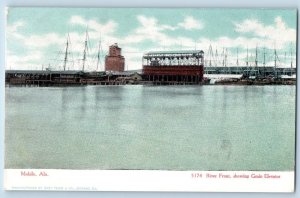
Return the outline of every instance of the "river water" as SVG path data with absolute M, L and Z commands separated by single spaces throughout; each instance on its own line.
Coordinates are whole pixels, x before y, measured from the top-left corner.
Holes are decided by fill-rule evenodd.
M 185 170 L 293 170 L 295 150 L 295 104 L 296 86 L 145 86 L 95 86 L 73 87 L 6 87 L 5 168 L 91 169 L 118 169 Z

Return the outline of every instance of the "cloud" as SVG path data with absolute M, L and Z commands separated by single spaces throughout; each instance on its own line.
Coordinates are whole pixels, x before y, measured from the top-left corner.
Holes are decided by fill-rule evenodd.
M 125 46 L 129 44 L 139 43 L 147 41 L 152 41 L 155 47 L 152 49 L 143 46 L 143 51 L 157 50 L 192 49 L 200 49 L 205 51 L 207 56 L 208 49 L 211 44 L 214 48 L 214 53 L 217 47 L 218 48 L 219 56 L 219 63 L 220 65 L 222 49 L 227 50 L 228 56 L 227 60 L 228 64 L 236 64 L 236 49 L 239 49 L 239 59 L 240 64 L 245 64 L 246 57 L 245 53 L 246 49 L 249 49 L 249 60 L 250 64 L 254 64 L 253 56 L 255 55 L 255 49 L 257 46 L 261 50 L 263 46 L 269 49 L 269 59 L 272 60 L 273 56 L 274 42 L 273 38 L 267 38 L 263 37 L 263 30 L 260 31 L 260 36 L 255 35 L 249 38 L 243 35 L 236 37 L 220 36 L 213 39 L 209 39 L 206 37 L 200 37 L 196 40 L 189 37 L 179 36 L 171 36 L 164 31 L 165 29 L 163 28 L 164 24 L 159 24 L 157 19 L 153 17 L 148 18 L 144 16 L 139 16 L 138 19 L 140 26 L 130 35 L 125 38 L 121 43 Z M 132 57 L 129 59 L 125 59 L 131 64 L 136 65 L 135 68 L 138 66 L 137 61 L 134 64 L 134 56 L 138 57 L 142 57 L 142 54 L 137 54 L 137 55 L 125 53 L 125 57 Z M 283 21 L 277 18 L 277 26 L 284 30 L 285 27 Z M 285 49 L 283 44 L 277 44 L 277 49 Z M 254 24 L 252 20 L 249 24 L 246 20 L 247 26 L 246 24 L 245 28 L 249 28 L 250 23 Z M 244 29 L 245 32 L 251 31 L 255 29 Z M 260 62 L 262 61 L 262 57 L 258 57 Z M 261 24 L 257 24 L 256 27 L 258 28 Z M 271 26 L 267 28 L 271 30 Z
M 97 20 L 93 19 L 86 19 L 80 16 L 76 15 L 75 15 L 70 18 L 69 23 L 72 25 L 78 25 L 88 29 L 88 38 L 90 42 L 88 42 L 89 52 L 91 54 L 95 54 L 97 49 L 98 49 L 98 45 L 101 40 L 102 47 L 106 50 L 112 44 L 121 40 L 123 40 L 113 35 L 117 31 L 118 25 L 119 24 L 112 20 L 109 20 L 104 23 L 99 23 Z M 72 51 L 76 53 L 82 53 L 84 49 L 84 42 L 86 38 L 86 32 L 70 32 L 69 34 L 70 36 Z
M 24 39 L 24 36 L 22 34 L 18 33 L 19 28 L 25 26 L 25 23 L 22 21 L 17 21 L 11 25 L 8 25 L 6 31 L 7 36 L 10 36 L 17 39 Z
M 12 25 L 9 29 L 9 35 L 16 36 L 22 40 L 20 41 L 28 51 L 25 55 L 21 54 L 8 54 L 7 66 L 16 69 L 29 68 L 36 69 L 36 67 L 40 68 L 43 63 L 51 62 L 53 69 L 61 69 L 62 62 L 64 54 L 63 53 L 66 47 L 67 35 L 62 35 L 55 32 L 44 34 L 33 34 L 29 36 L 24 36 L 18 32 L 18 28 L 24 26 L 24 23 L 19 22 Z M 100 41 L 100 34 L 103 48 L 106 49 L 113 43 L 118 41 L 118 38 L 111 35 L 116 29 L 117 25 L 113 21 L 109 21 L 103 24 L 101 24 L 94 20 L 87 20 L 79 16 L 72 16 L 70 19 L 70 23 L 84 27 L 89 26 L 88 30 L 89 40 L 88 45 L 89 49 L 87 55 L 88 59 L 86 68 L 93 70 L 96 62 L 95 55 L 97 52 L 99 39 Z M 86 35 L 85 31 L 79 32 L 74 31 L 69 33 L 70 38 L 69 49 L 70 55 L 69 60 L 74 62 L 69 64 L 70 69 L 81 69 L 83 52 L 84 50 L 84 44 Z M 49 47 L 53 47 L 58 51 L 48 54 L 49 59 L 43 59 L 44 55 L 40 52 L 47 53 Z M 58 60 L 54 60 L 55 57 Z
M 54 33 L 50 33 L 39 35 L 34 35 L 30 36 L 25 39 L 24 38 L 24 43 L 27 47 L 32 48 L 43 48 L 47 47 L 51 45 L 63 45 L 65 41 L 65 38 L 61 36 L 56 33 L 52 32 Z
M 72 16 L 70 19 L 70 23 L 72 24 L 76 24 L 86 26 L 87 24 L 86 25 L 86 21 L 87 20 L 83 19 L 83 17 L 76 15 Z
M 158 21 L 155 17 L 148 17 L 141 15 L 137 16 L 138 23 L 141 25 L 133 31 L 129 36 L 125 37 L 122 41 L 122 43 L 126 44 L 130 44 L 139 43 L 146 41 L 151 41 L 161 46 L 167 47 L 170 46 L 178 45 L 185 47 L 190 46 L 194 46 L 195 41 L 189 38 L 181 36 L 177 36 L 173 37 L 169 36 L 165 31 L 166 30 L 171 30 L 171 31 L 175 30 L 179 28 L 179 25 L 171 26 L 172 25 L 163 24 L 159 24 Z M 196 28 L 195 24 L 189 24 L 188 27 L 191 28 Z
M 268 46 L 270 43 L 274 43 L 270 45 L 272 46 L 276 45 L 276 48 L 282 48 L 287 44 L 296 42 L 296 29 L 291 28 L 287 27 L 286 23 L 283 21 L 282 17 L 278 16 L 274 19 L 274 24 L 270 25 L 266 25 L 255 19 L 247 19 L 243 21 L 240 23 L 234 23 L 235 27 L 235 31 L 239 32 L 240 33 L 252 33 L 255 37 L 259 37 L 260 39 L 268 44 Z
M 141 48 L 130 48 L 131 45 L 143 42 L 148 40 L 160 44 L 155 48 L 172 49 L 169 47 L 176 45 L 185 48 L 189 45 L 194 46 L 194 41 L 188 38 L 177 36 L 173 38 L 168 35 L 165 31 L 173 31 L 179 28 L 181 28 L 179 24 L 173 26 L 169 24 L 159 24 L 158 20 L 154 17 L 147 17 L 142 15 L 136 16 L 140 26 L 137 28 L 130 34 L 124 38 L 120 38 L 113 35 L 117 30 L 118 24 L 112 20 L 110 20 L 101 23 L 94 19 L 87 19 L 79 15 L 75 15 L 69 18 L 69 24 L 84 27 L 88 27 L 88 32 L 90 41 L 89 44 L 89 58 L 93 57 L 97 53 L 98 43 L 101 37 L 102 48 L 103 48 L 105 52 L 112 43 L 118 42 L 121 47 L 124 47 L 123 52 L 128 64 L 131 67 L 137 68 L 141 66 L 139 61 L 141 60 L 142 55 L 145 51 L 145 49 L 141 50 Z M 44 34 L 35 34 L 25 37 L 20 34 L 18 35 L 25 47 L 32 51 L 37 50 L 46 51 L 46 48 L 56 45 L 57 51 L 64 51 L 67 35 L 61 35 L 55 32 Z M 75 65 L 81 65 L 82 61 L 81 59 L 84 48 L 85 35 L 85 31 L 80 32 L 74 31 L 69 33 L 71 43 L 69 47 L 69 50 L 75 58 Z M 24 65 L 31 63 L 38 60 L 36 55 L 34 56 L 24 56 L 20 55 L 20 57 L 16 56 L 11 56 L 9 63 L 12 65 L 20 65 L 23 58 Z M 186 18 L 183 23 L 187 23 L 187 29 L 196 28 L 197 23 L 191 18 Z M 9 32 L 14 32 L 17 36 L 18 28 L 24 26 L 24 22 L 19 22 L 12 25 Z M 93 59 L 89 65 L 93 65 L 95 61 Z M 58 56 L 49 54 L 50 58 Z M 45 62 L 45 60 L 40 59 L 41 64 Z M 62 60 L 62 53 L 60 58 Z
M 177 26 L 165 25 L 161 25 L 161 30 L 169 30 L 173 31 L 179 28 Z
M 242 63 L 245 59 L 245 52 L 248 47 L 250 56 L 254 52 L 256 47 L 265 47 L 269 49 L 269 53 L 271 58 L 276 42 L 276 49 L 284 51 L 289 48 L 290 42 L 296 43 L 296 30 L 287 26 L 282 17 L 275 17 L 273 23 L 267 25 L 255 19 L 247 19 L 243 21 L 233 23 L 232 30 L 237 32 L 240 36 L 234 37 L 223 36 L 221 31 L 220 36 L 210 39 L 207 37 L 192 38 L 184 35 L 190 31 L 197 31 L 202 29 L 205 25 L 201 21 L 189 16 L 184 17 L 181 22 L 173 24 L 162 24 L 158 18 L 139 15 L 136 18 L 139 25 L 134 29 L 129 29 L 127 35 L 123 37 L 117 36 L 118 25 L 115 21 L 109 20 L 100 22 L 95 19 L 88 19 L 78 15 L 73 15 L 68 21 L 74 29 L 69 34 L 71 42 L 69 50 L 73 55 L 68 57 L 74 61 L 73 65 L 67 66 L 73 69 L 81 69 L 82 65 L 82 59 L 86 34 L 84 30 L 88 25 L 89 43 L 88 60 L 86 65 L 86 69 L 94 70 L 96 67 L 96 56 L 99 42 L 101 39 L 102 49 L 106 55 L 108 47 L 112 44 L 117 42 L 121 48 L 126 61 L 125 65 L 132 69 L 137 69 L 142 67 L 142 56 L 144 52 L 155 50 L 172 50 L 201 49 L 205 51 L 206 58 L 208 58 L 208 47 L 212 45 L 215 53 L 217 47 L 220 57 L 223 49 L 228 49 L 228 62 L 236 63 L 236 48 L 239 48 L 240 52 L 239 57 Z M 18 21 L 7 27 L 7 31 L 10 41 L 16 41 L 29 50 L 23 53 L 17 54 L 8 53 L 7 60 L 8 66 L 12 66 L 17 69 L 32 68 L 37 68 L 41 69 L 42 64 L 48 63 L 47 57 L 52 60 L 57 54 L 54 50 L 61 51 L 59 59 L 63 59 L 67 34 L 55 32 L 44 34 L 33 34 L 25 37 L 22 33 L 21 28 L 27 25 L 22 21 Z M 61 69 L 62 61 L 50 65 L 55 65 L 57 69 Z M 179 31 L 171 34 L 170 33 L 175 30 Z M 104 60 L 102 58 L 102 69 Z M 77 26 L 84 27 L 77 29 Z M 53 50 L 49 53 L 49 49 Z
M 139 36 L 143 36 L 142 39 L 144 36 L 144 39 L 149 39 L 154 41 L 157 38 L 163 37 L 165 35 L 160 31 L 164 30 L 163 26 L 160 26 L 158 23 L 156 18 L 152 17 L 146 18 L 148 17 L 143 16 L 139 15 L 141 16 L 137 16 L 138 21 L 139 21 L 141 26 L 135 30 L 135 33 Z
M 7 26 L 7 37 L 12 39 L 16 39 L 20 40 L 18 42 L 24 45 L 25 47 L 33 49 L 38 48 L 43 48 L 47 47 L 51 45 L 60 45 L 64 43 L 64 38 L 58 34 L 54 32 L 45 34 L 34 34 L 30 36 L 26 36 L 20 33 L 20 28 L 25 26 L 25 22 L 22 21 L 18 21 L 10 25 Z
M 45 47 L 53 45 L 63 44 L 63 39 L 59 35 L 55 33 L 51 33 L 40 35 L 36 35 L 26 36 L 21 33 L 20 28 L 26 26 L 26 23 L 23 21 L 17 21 L 11 25 L 7 25 L 7 37 L 8 41 L 12 41 L 16 42 L 26 50 L 22 50 L 24 52 L 12 53 L 13 52 L 10 46 L 7 46 L 6 67 L 8 70 L 9 68 L 16 69 L 42 69 L 42 64 L 49 61 L 47 58 L 45 62 L 45 55 L 43 54 L 47 53 Z
M 7 52 L 6 67 L 6 69 L 11 69 L 9 68 L 18 69 L 25 69 L 24 66 L 25 65 L 26 65 L 26 69 L 30 68 L 31 69 L 41 69 L 41 66 L 43 66 L 39 63 L 43 62 L 43 60 L 44 56 L 43 56 L 42 52 L 38 51 L 30 51 L 23 55 L 19 55 L 21 54 L 16 55 L 10 52 Z
M 142 65 L 142 57 L 144 52 L 139 48 L 137 47 L 124 46 L 122 49 L 122 54 L 125 58 L 125 68 L 129 67 L 129 69 L 141 69 Z
M 186 16 L 183 22 L 179 23 L 178 26 L 183 28 L 187 30 L 189 30 L 198 29 L 198 30 L 203 28 L 204 26 L 202 22 L 198 20 L 197 21 L 194 17 L 190 16 Z
M 88 20 L 80 16 L 76 15 L 75 15 L 71 17 L 69 22 L 73 25 L 79 25 L 84 27 L 88 27 L 89 30 L 95 31 L 100 33 L 104 35 L 114 33 L 117 29 L 118 25 L 115 21 L 111 20 L 110 20 L 105 23 L 100 23 L 95 20 L 92 19 Z
M 137 16 L 137 18 L 140 25 L 138 28 L 137 28 L 129 35 L 122 40 L 122 43 L 127 44 L 131 44 L 138 43 L 149 40 L 155 42 L 153 41 L 158 41 L 163 39 L 167 36 L 162 32 L 167 26 L 160 26 L 158 23 L 157 19 L 153 17 L 148 17 L 141 15 Z

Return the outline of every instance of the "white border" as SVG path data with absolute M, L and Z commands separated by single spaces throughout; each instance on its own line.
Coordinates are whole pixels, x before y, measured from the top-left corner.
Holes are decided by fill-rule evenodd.
M 45 169 L 6 169 L 4 173 L 5 179 L 5 190 L 26 190 L 61 191 L 145 191 L 176 192 L 294 192 L 294 172 L 248 171 L 167 171 L 137 170 L 133 171 L 127 170 L 67 170 Z M 234 177 L 234 175 L 242 175 L 242 177 Z
M 50 1 L 30 0 L 26 1 L 22 0 L 4 0 L 0 2 L 0 42 L 0 68 L 1 68 L 0 77 L 1 93 L 4 93 L 4 42 L 5 20 L 3 11 L 5 6 L 56 6 L 79 7 L 156 7 L 169 7 L 173 6 L 178 7 L 254 7 L 270 7 L 274 8 L 287 7 L 300 8 L 300 0 L 254 0 L 250 1 L 230 0 L 226 1 L 222 0 L 198 1 L 199 0 L 187 0 L 183 1 L 179 0 L 167 0 L 163 1 L 159 0 L 146 1 L 130 0 L 126 1 L 118 0 L 105 0 L 101 1 L 95 0 L 54 0 Z M 279 197 L 298 197 L 300 194 L 297 189 L 297 186 L 299 189 L 299 182 L 295 182 L 296 188 L 296 193 L 292 194 L 276 194 L 270 193 L 266 194 L 260 193 L 251 194 L 231 193 L 224 194 L 214 193 L 202 193 L 200 194 L 196 193 L 191 194 L 187 193 L 176 194 L 172 193 L 136 193 L 132 192 L 122 193 L 107 192 L 103 193 L 96 193 L 80 192 L 82 193 L 70 192 L 67 193 L 63 192 L 32 192 L 28 191 L 16 192 L 7 192 L 3 191 L 3 178 L 7 172 L 4 173 L 3 153 L 4 147 L 3 143 L 4 135 L 4 94 L 0 94 L 0 122 L 2 123 L 2 127 L 0 127 L 0 148 L 1 146 L 0 159 L 1 169 L 0 174 L 2 179 L 0 179 L 0 185 L 2 189 L 0 193 L 0 197 L 6 198 L 9 197 L 22 197 L 26 196 L 31 197 L 44 197 L 48 198 L 55 197 L 70 197 L 74 198 L 89 197 L 132 197 L 162 197 L 160 196 L 169 197 L 202 197 L 200 196 L 209 197 L 253 197 L 262 197 L 266 198 L 268 197 L 273 198 L 274 196 Z M 297 163 L 299 160 L 299 152 L 296 152 L 297 156 Z M 299 134 L 296 139 L 300 140 Z M 299 175 L 298 173 L 297 179 L 299 179 Z

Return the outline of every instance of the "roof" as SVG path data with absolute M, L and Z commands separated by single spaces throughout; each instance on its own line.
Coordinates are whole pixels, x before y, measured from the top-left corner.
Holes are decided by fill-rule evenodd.
M 296 79 L 296 75 L 288 76 L 290 75 L 281 75 L 280 77 L 283 79 Z
M 138 74 L 142 74 L 142 70 L 129 70 L 121 72 L 115 71 L 106 71 L 107 74 L 119 75 L 126 76 L 132 75 L 136 73 Z
M 114 43 L 113 45 L 110 45 L 110 47 L 115 47 L 121 49 L 118 45 L 118 43 Z
M 173 50 L 169 51 L 150 51 L 144 54 L 147 55 L 153 55 L 168 54 L 193 54 L 204 53 L 203 50 Z
M 75 74 L 79 74 L 84 72 L 77 70 L 58 71 L 44 70 L 6 70 L 5 72 L 8 74 L 71 74 L 69 75 Z
M 209 79 L 238 79 L 242 78 L 243 75 L 241 74 L 204 74 L 204 78 L 205 77 Z

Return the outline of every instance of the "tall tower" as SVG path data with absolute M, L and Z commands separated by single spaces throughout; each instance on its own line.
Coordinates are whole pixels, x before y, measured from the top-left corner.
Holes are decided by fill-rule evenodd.
M 105 58 L 105 71 L 111 71 L 124 72 L 125 60 L 124 56 L 121 55 L 121 48 L 119 48 L 117 42 L 109 47 L 109 53 Z

